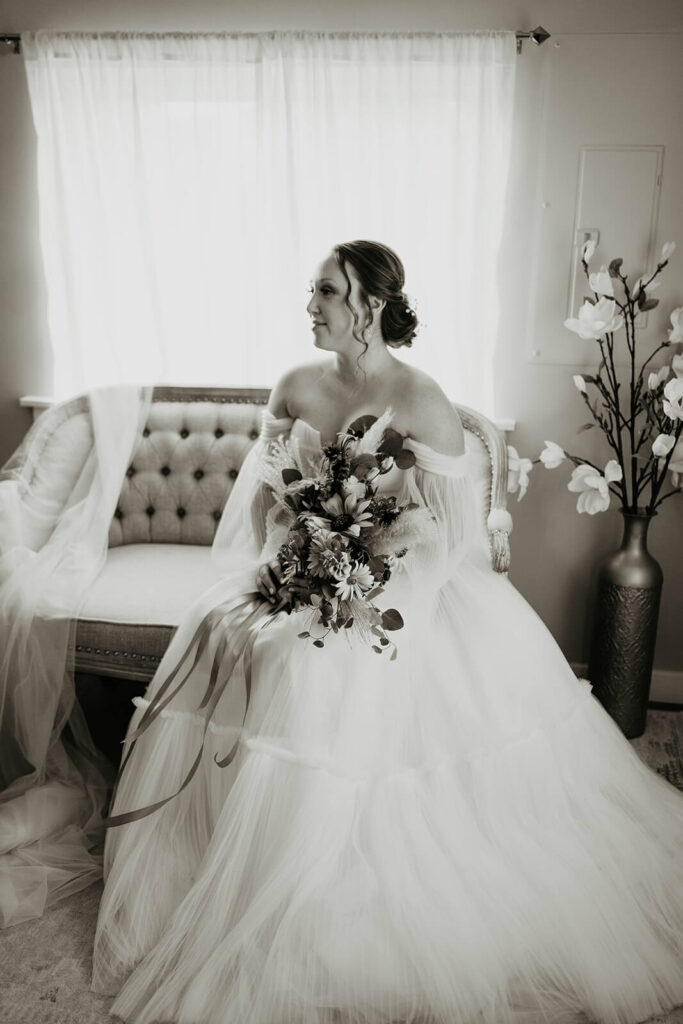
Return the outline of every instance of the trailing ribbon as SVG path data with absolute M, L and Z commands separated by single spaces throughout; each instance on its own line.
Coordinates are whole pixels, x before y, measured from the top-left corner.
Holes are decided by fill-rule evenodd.
M 242 595 L 235 600 L 218 605 L 204 616 L 191 640 L 173 669 L 147 706 L 136 729 L 128 735 L 130 746 L 120 766 L 112 796 L 112 806 L 119 784 L 137 741 L 180 691 L 192 674 L 207 648 L 212 634 L 222 625 L 224 630 L 216 646 L 206 689 L 198 708 L 206 712 L 199 751 L 180 788 L 169 796 L 148 806 L 106 817 L 104 821 L 105 827 L 113 827 L 139 820 L 155 812 L 180 794 L 191 782 L 202 760 L 208 728 L 215 710 L 228 684 L 239 659 L 243 658 L 245 680 L 246 702 L 242 725 L 245 721 L 251 694 L 251 668 L 253 645 L 260 630 L 272 620 L 279 609 L 252 595 Z M 240 740 L 239 734 L 232 748 L 224 758 L 213 758 L 219 767 L 230 765 L 236 754 Z M 191 666 L 171 690 L 172 684 L 195 649 Z

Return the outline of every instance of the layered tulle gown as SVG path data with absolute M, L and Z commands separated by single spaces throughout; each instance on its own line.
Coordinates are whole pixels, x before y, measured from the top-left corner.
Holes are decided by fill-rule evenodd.
M 304 612 L 276 614 L 257 634 L 248 665 L 239 657 L 207 731 L 203 756 L 189 786 L 153 814 L 109 830 L 105 855 L 106 883 L 97 927 L 93 988 L 117 996 L 110 1011 L 129 1022 L 190 1024 L 477 1024 L 588 1019 L 606 1024 L 631 1024 L 683 1003 L 683 795 L 644 765 L 592 694 L 588 683 L 577 680 L 545 626 L 508 580 L 491 569 L 475 504 L 469 455 L 447 457 L 411 440 L 417 463 L 382 477 L 382 488 L 430 507 L 437 529 L 408 552 L 380 600 L 403 613 L 396 660 L 377 654 L 347 630 L 328 637 L 322 650 L 299 638 Z M 206 611 L 254 590 L 255 569 L 281 540 L 267 516 L 267 493 L 258 484 L 270 437 L 287 435 L 304 460 L 320 449 L 320 435 L 302 420 L 276 420 L 266 412 L 262 437 L 249 455 L 217 535 L 215 551 L 225 570 L 220 583 L 189 610 L 131 723 L 131 733 L 193 638 Z M 177 791 L 198 753 L 205 724 L 199 705 L 218 646 L 231 624 L 227 614 L 178 693 L 137 741 L 118 786 L 113 814 L 147 806 Z M 237 755 L 227 768 L 216 765 L 237 742 Z M 251 698 L 243 724 L 246 676 L 251 679 Z

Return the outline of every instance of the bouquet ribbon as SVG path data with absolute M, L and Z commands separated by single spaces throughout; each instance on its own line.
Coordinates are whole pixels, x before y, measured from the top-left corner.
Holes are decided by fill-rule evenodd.
M 215 710 L 232 676 L 236 664 L 242 657 L 245 680 L 246 702 L 242 725 L 245 721 L 251 694 L 251 663 L 254 643 L 260 630 L 275 618 L 274 612 L 279 611 L 253 595 L 241 595 L 237 600 L 217 605 L 204 616 L 180 659 L 149 702 L 135 730 L 127 736 L 130 746 L 121 764 L 112 796 L 113 805 L 119 783 L 138 740 L 173 700 L 187 682 L 207 650 L 211 637 L 219 626 L 225 626 L 216 647 L 206 688 L 198 709 L 205 712 L 201 742 L 195 759 L 178 790 L 169 796 L 150 805 L 104 818 L 104 827 L 113 827 L 137 821 L 155 812 L 180 794 L 191 782 L 202 760 L 208 729 Z M 229 765 L 236 755 L 240 740 L 239 734 L 230 751 L 222 758 L 215 757 L 216 764 L 221 767 Z M 177 682 L 181 670 L 192 657 L 191 665 Z

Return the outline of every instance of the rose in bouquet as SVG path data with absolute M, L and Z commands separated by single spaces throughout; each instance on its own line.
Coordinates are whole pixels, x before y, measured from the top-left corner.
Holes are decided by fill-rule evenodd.
M 295 443 L 281 440 L 272 443 L 264 476 L 275 497 L 274 519 L 288 531 L 276 555 L 282 571 L 276 609 L 290 611 L 310 610 L 310 621 L 298 636 L 321 648 L 328 633 L 352 628 L 378 653 L 390 648 L 392 661 L 396 656 L 396 647 L 386 634 L 402 628 L 404 619 L 396 608 L 382 610 L 375 604 L 401 559 L 424 530 L 434 525 L 430 511 L 411 502 L 401 503 L 395 495 L 378 493 L 381 477 L 396 467 L 405 471 L 415 463 L 415 453 L 404 447 L 402 435 L 390 427 L 391 411 L 379 418 L 367 414 L 355 420 L 333 443 L 323 446 L 318 457 L 305 468 Z

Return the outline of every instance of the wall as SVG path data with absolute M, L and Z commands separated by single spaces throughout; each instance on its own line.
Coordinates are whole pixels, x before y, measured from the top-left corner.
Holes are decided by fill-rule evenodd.
M 499 269 L 505 313 L 497 355 L 497 415 L 516 419 L 517 430 L 510 440 L 524 454 L 537 455 L 546 437 L 604 463 L 609 456 L 592 434 L 575 436 L 587 416 L 571 380 L 573 373 L 590 370 L 583 349 L 576 347 L 576 363 L 567 362 L 567 332 L 562 326 L 572 236 L 578 148 L 586 144 L 653 144 L 666 146 L 657 243 L 672 239 L 680 243 L 660 292 L 662 313 L 652 319 L 651 332 L 663 329 L 666 311 L 683 303 L 683 154 L 681 150 L 680 111 L 683 107 L 683 66 L 680 61 L 683 6 L 676 0 L 576 0 L 542 0 L 451 3 L 441 0 L 353 0 L 342 5 L 324 0 L 241 0 L 228 5 L 222 0 L 127 0 L 123 2 L 60 0 L 0 0 L 0 29 L 187 31 L 306 29 L 326 31 L 420 31 L 527 30 L 542 23 L 553 35 L 541 49 L 526 43 L 518 65 L 515 148 L 504 245 Z M 11 453 L 29 424 L 29 414 L 17 407 L 20 394 L 50 392 L 50 362 L 46 333 L 45 292 L 39 258 L 35 177 L 35 144 L 21 59 L 7 56 L 0 59 L 0 137 L 4 141 L 0 153 L 0 306 L 2 310 L 0 380 L 0 462 Z M 586 661 L 596 560 L 618 543 L 621 521 L 616 509 L 597 517 L 577 516 L 564 468 L 551 473 L 538 466 L 533 471 L 531 489 L 522 504 L 511 503 L 514 520 L 512 580 L 546 622 L 571 661 Z M 651 532 L 651 549 L 666 570 L 656 660 L 658 670 L 679 673 L 683 701 L 683 647 L 680 636 L 678 595 L 683 594 L 683 498 L 665 502 Z M 630 216 L 624 195 L 624 218 Z

